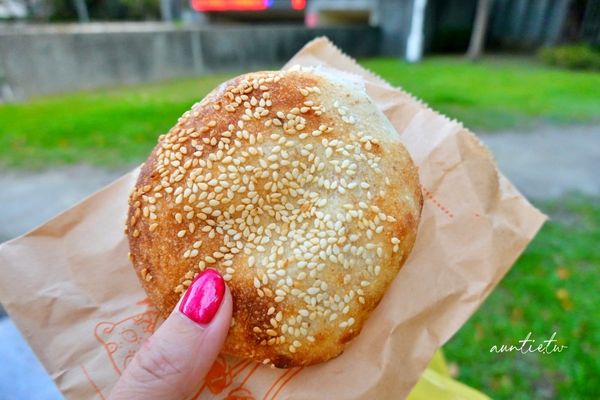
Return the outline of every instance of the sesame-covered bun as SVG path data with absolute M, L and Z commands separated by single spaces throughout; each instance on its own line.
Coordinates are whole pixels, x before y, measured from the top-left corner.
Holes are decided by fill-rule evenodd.
M 185 113 L 167 134 L 162 136 L 142 169 L 131 196 L 127 225 L 131 260 L 146 292 L 163 316 L 167 316 L 197 274 L 208 267 L 220 271 L 233 295 L 233 322 L 223 350 L 227 353 L 284 368 L 323 362 L 340 354 L 347 343 L 356 336 L 407 258 L 414 244 L 422 206 L 422 199 L 417 170 L 393 126 L 367 96 L 363 85 L 353 79 L 319 69 L 298 68 L 286 71 L 249 73 L 225 82 Z

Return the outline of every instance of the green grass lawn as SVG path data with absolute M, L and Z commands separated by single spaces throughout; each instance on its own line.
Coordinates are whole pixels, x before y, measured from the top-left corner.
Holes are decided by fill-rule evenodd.
M 39 98 L 23 104 L 0 104 L 0 163 L 10 167 L 27 167 L 34 168 L 67 163 L 84 162 L 107 166 L 119 166 L 140 162 L 154 145 L 158 135 L 167 131 L 181 114 L 219 83 L 234 74 L 223 74 L 133 87 L 123 87 Z M 410 65 L 394 59 L 379 59 L 363 60 L 363 64 L 395 85 L 399 85 L 427 102 L 436 109 L 462 121 L 474 130 L 490 130 L 514 127 L 523 127 L 542 121 L 569 123 L 600 121 L 600 74 L 552 69 L 523 58 L 514 59 L 488 59 L 478 64 L 469 63 L 460 58 L 433 58 L 417 65 Z
M 600 73 L 571 71 L 548 67 L 526 58 L 491 58 L 479 63 L 471 63 L 458 58 L 428 58 L 422 64 L 412 65 L 390 59 L 365 60 L 362 64 L 380 75 L 394 85 L 402 87 L 409 92 L 426 101 L 431 107 L 447 115 L 464 122 L 466 126 L 476 131 L 483 130 L 489 131 L 518 127 L 528 127 L 538 122 L 562 123 L 600 122 Z
M 83 162 L 98 165 L 116 167 L 141 162 L 156 143 L 158 137 L 176 123 L 178 117 L 220 83 L 232 75 L 212 75 L 206 77 L 187 79 L 149 85 L 104 89 L 78 93 L 44 97 L 22 104 L 10 104 L 0 105 L 0 161 L 11 167 L 39 168 L 52 165 Z
M 541 208 L 552 217 L 498 287 L 469 321 L 444 348 L 447 359 L 458 366 L 458 379 L 486 393 L 495 399 L 597 399 L 600 392 L 600 275 L 600 204 L 597 200 L 572 197 L 560 202 L 540 204 Z M 549 338 L 555 332 L 560 344 L 569 346 L 561 352 L 550 354 L 490 353 L 492 345 L 518 345 L 517 341 L 525 338 L 532 331 L 531 338 L 538 340 L 536 345 Z

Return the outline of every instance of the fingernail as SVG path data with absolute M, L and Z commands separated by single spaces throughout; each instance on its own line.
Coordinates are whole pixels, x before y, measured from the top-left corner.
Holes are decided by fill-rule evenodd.
M 202 324 L 207 324 L 211 322 L 218 310 L 224 296 L 225 290 L 225 284 L 223 279 L 217 271 L 212 269 L 207 269 L 197 276 L 185 293 L 179 307 L 179 311 L 195 322 Z

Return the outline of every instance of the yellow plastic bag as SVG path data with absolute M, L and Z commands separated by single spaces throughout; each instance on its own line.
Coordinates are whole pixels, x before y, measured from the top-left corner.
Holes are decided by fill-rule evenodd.
M 427 368 L 409 395 L 407 400 L 424 400 L 439 399 L 444 400 L 448 399 L 465 400 L 489 400 L 490 398 L 482 393 L 474 389 L 451 378 L 448 369 L 445 359 L 441 350 L 438 350 L 435 354 Z

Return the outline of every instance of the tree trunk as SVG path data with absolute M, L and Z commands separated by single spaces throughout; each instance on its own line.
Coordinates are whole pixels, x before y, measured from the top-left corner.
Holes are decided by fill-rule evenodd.
M 74 3 L 78 18 L 79 22 L 83 23 L 85 22 L 89 22 L 89 15 L 87 6 L 85 2 L 85 0 L 74 0 Z
M 161 17 L 163 21 L 173 21 L 172 5 L 170 0 L 160 0 L 160 5 Z
M 474 61 L 481 57 L 485 40 L 489 16 L 492 0 L 478 0 L 475 20 L 473 30 L 471 35 L 469 47 L 467 53 L 467 58 Z

